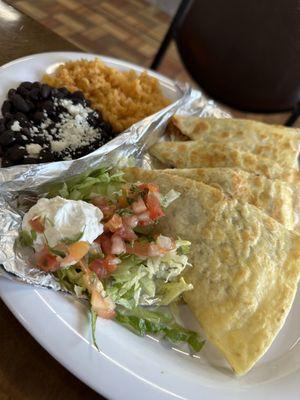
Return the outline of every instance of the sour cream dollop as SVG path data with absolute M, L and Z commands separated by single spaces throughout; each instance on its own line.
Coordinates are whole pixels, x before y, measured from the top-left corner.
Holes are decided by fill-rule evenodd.
M 80 241 L 85 241 L 91 244 L 97 237 L 103 233 L 103 225 L 101 222 L 103 215 L 100 209 L 93 205 L 84 201 L 78 200 L 69 200 L 58 196 L 50 199 L 44 198 L 38 200 L 38 201 L 24 216 L 22 224 L 22 229 L 31 232 L 32 228 L 29 221 L 35 218 L 40 218 L 45 228 L 44 233 L 37 233 L 37 237 L 33 244 L 36 251 L 41 250 L 47 242 L 50 247 L 54 247 L 64 239 L 71 239 L 83 232 Z

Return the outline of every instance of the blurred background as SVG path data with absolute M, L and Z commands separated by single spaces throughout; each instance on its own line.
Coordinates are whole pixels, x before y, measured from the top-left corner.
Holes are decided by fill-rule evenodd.
M 126 60 L 146 67 L 150 67 L 180 5 L 188 2 L 177 0 L 37 0 L 6 0 L 12 5 L 66 39 L 75 44 L 84 51 L 106 55 Z M 191 76 L 191 67 L 188 72 L 181 61 L 176 44 L 171 40 L 157 70 L 171 78 L 190 82 L 194 86 L 198 86 Z M 257 119 L 266 122 L 284 124 L 290 115 L 291 111 L 275 109 L 273 114 L 249 112 L 238 111 L 237 108 L 244 109 L 246 107 L 234 107 L 230 101 L 225 101 L 227 109 L 235 116 Z M 200 14 L 201 21 L 203 28 L 215 32 L 215 26 L 220 26 L 218 16 L 226 21 L 224 13 L 220 8 L 227 3 L 220 0 L 214 0 L 213 3 L 205 1 L 201 4 L 212 4 L 214 16 Z M 223 32 L 219 31 L 220 38 L 212 37 L 206 39 L 221 44 Z M 239 3 L 235 0 L 231 0 L 234 4 L 234 10 L 241 13 L 237 8 Z M 275 1 L 278 6 L 283 7 L 285 2 Z M 268 8 L 262 6 L 263 11 L 269 14 Z M 270 1 L 262 1 L 266 6 L 270 6 Z M 262 29 L 268 26 L 267 22 L 263 21 Z M 272 9 L 281 12 L 275 5 Z M 220 71 L 227 73 L 221 65 Z M 187 38 L 186 43 L 190 43 L 191 39 Z M 246 23 L 240 20 L 240 26 Z M 201 61 L 205 62 L 205 53 Z M 247 88 L 251 91 L 253 84 Z M 215 80 L 214 76 L 207 79 Z M 229 20 L 227 28 L 231 27 Z M 220 53 L 222 48 L 216 50 Z M 206 13 L 211 12 L 207 8 Z M 272 24 L 271 29 L 275 28 Z M 275 41 L 279 39 L 275 37 Z

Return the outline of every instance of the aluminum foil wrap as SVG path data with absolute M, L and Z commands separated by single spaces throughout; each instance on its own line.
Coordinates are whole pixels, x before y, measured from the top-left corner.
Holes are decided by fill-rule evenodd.
M 151 160 L 146 150 L 153 144 L 163 138 L 166 125 L 171 117 L 175 114 L 221 117 L 230 117 L 227 113 L 223 111 L 212 101 L 207 99 L 200 91 L 192 89 L 187 85 L 176 83 L 176 87 L 181 96 L 177 101 L 155 114 L 135 124 L 123 133 L 94 152 L 82 158 L 75 160 L 40 164 L 28 166 L 24 165 L 0 169 L 0 222 L 1 226 L 0 243 L 0 275 L 13 279 L 18 279 L 30 284 L 46 286 L 57 290 L 61 289 L 60 284 L 51 275 L 31 267 L 30 258 L 24 249 L 19 250 L 15 244 L 21 228 L 23 215 L 37 199 L 37 197 L 43 195 L 45 184 L 58 183 L 91 171 L 96 168 L 103 166 L 114 166 L 130 157 L 134 157 L 138 165 L 148 169 L 152 167 Z

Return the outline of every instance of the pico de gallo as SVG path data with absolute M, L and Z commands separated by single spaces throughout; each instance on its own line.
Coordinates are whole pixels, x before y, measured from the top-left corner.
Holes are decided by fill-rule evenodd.
M 187 342 L 193 350 L 199 351 L 203 344 L 197 333 L 189 330 L 176 323 L 173 315 L 166 307 L 177 302 L 183 292 L 192 289 L 192 285 L 185 282 L 181 275 L 185 268 L 190 268 L 187 255 L 190 243 L 181 239 L 163 235 L 158 232 L 157 224 L 165 214 L 165 208 L 181 194 L 173 191 L 163 195 L 155 183 L 129 183 L 124 181 L 121 172 L 114 173 L 101 169 L 75 183 L 65 184 L 37 202 L 24 216 L 19 242 L 23 246 L 29 246 L 33 248 L 35 267 L 54 275 L 63 288 L 74 293 L 79 297 L 88 297 L 91 306 L 93 326 L 96 316 L 107 319 L 114 319 L 139 335 L 148 333 L 157 334 L 173 342 Z

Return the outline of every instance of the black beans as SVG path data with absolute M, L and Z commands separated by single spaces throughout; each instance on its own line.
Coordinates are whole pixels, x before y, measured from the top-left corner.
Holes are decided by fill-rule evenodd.
M 63 87 L 58 90 L 66 97 L 67 97 L 71 94 L 70 93 L 65 87 Z
M 33 83 L 31 87 L 33 88 L 37 88 L 40 89 L 42 85 L 40 82 L 37 81 Z
M 51 92 L 51 88 L 48 85 L 44 84 L 41 87 L 41 96 L 43 99 L 47 99 L 49 96 Z
M 35 109 L 34 103 L 32 101 L 28 100 L 26 100 L 26 103 L 29 109 L 29 111 L 31 111 Z
M 30 82 L 24 81 L 26 82 L 22 82 L 19 86 L 20 89 L 21 87 L 25 89 L 31 89 L 32 85 L 32 83 Z
M 0 144 L 3 146 L 7 146 L 13 144 L 16 140 L 14 133 L 10 130 L 7 130 L 1 134 L 0 137 Z
M 55 109 L 53 102 L 49 100 L 44 102 L 41 105 L 41 109 L 46 111 L 48 115 L 49 115 L 54 112 L 54 107 Z
M 55 96 L 57 99 L 61 99 L 65 98 L 64 92 L 63 94 L 62 92 L 58 90 L 55 95 Z
M 13 106 L 19 111 L 27 113 L 30 109 L 29 105 L 28 104 L 21 95 L 17 94 L 14 94 L 11 99 Z
M 40 96 L 40 88 L 36 87 L 32 89 L 28 92 L 28 94 L 29 98 L 33 100 L 38 100 Z
M 12 105 L 10 101 L 9 100 L 5 100 L 1 108 L 1 111 L 4 117 L 7 113 L 9 113 L 12 107 Z
M 55 161 L 55 155 L 51 152 L 50 148 L 46 148 L 42 149 L 39 155 L 39 158 L 40 162 L 50 162 Z
M 46 118 L 44 113 L 41 111 L 36 111 L 33 115 L 33 120 L 37 122 L 43 122 L 45 119 Z
M 14 116 L 17 121 L 21 122 L 28 121 L 28 120 L 27 116 L 23 113 L 19 112 L 17 112 Z
M 29 89 L 28 89 L 24 87 L 21 86 L 17 88 L 17 93 L 22 96 L 22 97 L 27 98 L 29 93 Z
M 98 115 L 93 112 L 94 113 L 90 113 L 87 118 L 88 121 L 90 125 L 95 126 L 97 125 L 98 119 Z
M 16 90 L 14 89 L 10 89 L 8 92 L 7 96 L 10 101 L 12 97 L 13 96 L 14 96 L 16 92 Z
M 94 138 L 92 143 L 80 147 L 80 142 L 75 150 L 65 149 L 60 152 L 55 152 L 51 150 L 51 145 L 52 141 L 60 141 L 63 124 L 67 121 L 75 121 L 75 117 L 69 106 L 71 102 L 75 106 L 79 104 L 83 107 L 90 107 L 90 101 L 86 100 L 82 91 L 70 92 L 64 87 L 60 88 L 54 88 L 39 82 L 22 82 L 18 87 L 9 89 L 7 94 L 7 98 L 2 105 L 1 109 L 3 117 L 0 121 L 0 156 L 2 159 L 2 167 L 21 164 L 32 164 L 44 162 L 49 162 L 81 157 L 93 151 L 108 141 L 112 138 L 112 130 L 110 125 L 104 121 L 100 112 L 88 110 L 90 116 L 85 120 L 90 127 L 99 132 L 99 136 Z M 35 148 L 29 144 L 33 144 L 41 146 L 41 152 L 37 155 L 30 153 Z M 66 103 L 60 102 L 63 98 L 69 101 Z M 82 116 L 77 121 L 82 120 Z
M 38 158 L 33 157 L 26 155 L 28 156 L 24 156 L 22 164 L 37 164 L 39 162 Z
M 4 131 L 6 127 L 5 128 L 5 123 L 4 119 L 0 119 L 0 135 L 3 131 L 4 133 Z
M 79 91 L 76 91 L 71 94 L 71 98 L 78 98 L 84 100 L 85 100 L 85 98 L 83 92 Z
M 4 121 L 5 119 L 5 126 L 7 127 L 10 121 L 12 121 L 14 118 L 13 114 L 9 113 L 6 113 L 5 116 Z
M 99 123 L 98 126 L 99 128 L 105 132 L 112 133 L 112 129 L 111 125 L 104 121 L 103 121 Z
M 1 163 L 2 167 L 8 167 L 14 165 L 14 164 L 10 159 L 4 158 L 3 158 Z
M 12 147 L 8 148 L 5 155 L 6 157 L 7 158 L 14 162 L 22 160 L 23 158 L 27 153 L 25 147 L 19 145 L 15 145 Z

